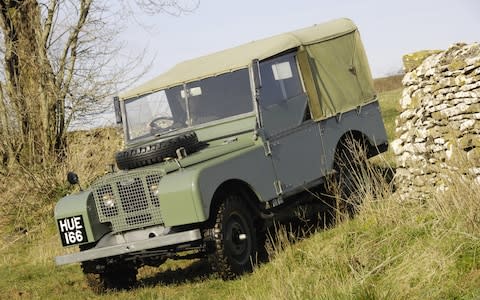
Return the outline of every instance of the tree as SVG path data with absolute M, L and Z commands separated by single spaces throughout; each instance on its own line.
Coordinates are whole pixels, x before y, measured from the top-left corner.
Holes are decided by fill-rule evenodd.
M 61 0 L 0 0 L 0 34 L 3 38 L 3 44 L 0 50 L 3 56 L 3 67 L 0 71 L 0 167 L 19 163 L 26 166 L 45 166 L 63 159 L 66 152 L 66 131 L 71 121 L 81 113 L 94 109 L 102 109 L 101 100 L 112 94 L 117 84 L 128 79 L 124 76 L 131 66 L 111 67 L 121 45 L 113 42 L 122 27 L 117 23 L 118 17 L 110 7 L 108 1 L 96 0 L 81 0 L 77 1 Z M 178 1 L 137 0 L 134 5 L 151 14 L 163 12 L 178 14 L 186 10 Z

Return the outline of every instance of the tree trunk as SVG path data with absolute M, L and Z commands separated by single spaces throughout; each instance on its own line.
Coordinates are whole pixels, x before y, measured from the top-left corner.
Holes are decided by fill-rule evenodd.
M 33 0 L 16 1 L 0 0 L 0 21 L 4 35 L 5 53 L 5 92 L 2 96 L 3 111 L 15 114 L 3 122 L 12 123 L 9 127 L 11 132 L 4 132 L 7 124 L 2 124 L 2 135 L 10 135 L 15 134 L 16 138 L 10 140 L 8 144 L 10 155 L 9 160 L 13 159 L 25 165 L 44 165 L 62 158 L 66 145 L 64 140 L 63 115 L 61 110 L 62 106 L 57 104 L 62 99 L 57 99 L 58 92 L 55 82 L 55 78 L 47 54 L 47 48 L 43 38 L 41 15 L 39 4 Z
M 131 76 L 131 69 L 128 64 L 111 72 L 110 64 L 120 49 L 111 44 L 111 36 L 119 33 L 117 25 L 107 26 L 108 10 L 111 5 L 110 1 L 95 0 L 96 5 L 92 6 L 93 0 L 64 1 L 60 0 L 0 0 L 0 34 L 4 40 L 0 51 L 3 55 L 3 70 L 0 65 L 0 109 L 0 167 L 17 163 L 29 167 L 39 166 L 46 167 L 63 159 L 66 151 L 66 128 L 77 112 L 87 111 L 111 94 L 119 78 Z M 154 0 L 134 0 L 139 7 L 150 13 L 165 12 L 169 13 L 173 9 L 180 12 L 184 9 L 174 1 Z M 69 109 L 66 113 L 66 103 Z

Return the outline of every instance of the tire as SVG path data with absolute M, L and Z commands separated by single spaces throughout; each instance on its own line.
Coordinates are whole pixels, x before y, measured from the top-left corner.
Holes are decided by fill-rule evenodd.
M 199 142 L 195 132 L 189 132 L 182 135 L 160 142 L 143 146 L 128 149 L 117 153 L 116 156 L 116 162 L 119 169 L 124 170 L 133 169 L 150 165 L 164 161 L 167 157 L 177 157 L 176 150 L 182 147 L 186 149 L 187 155 L 198 151 L 199 147 Z
M 212 235 L 206 239 L 213 243 L 212 248 L 208 256 L 212 268 L 221 277 L 225 280 L 232 279 L 246 272 L 251 272 L 256 261 L 257 257 L 258 242 L 252 212 L 245 207 L 245 199 L 238 195 L 234 194 L 225 197 L 223 201 L 218 208 L 213 228 L 207 231 Z
M 362 202 L 362 194 L 361 185 L 364 180 L 364 176 L 367 176 L 366 172 L 367 164 L 367 148 L 366 141 L 362 140 L 357 140 L 353 137 L 347 136 L 339 145 L 335 154 L 335 166 L 336 174 L 329 184 L 329 193 L 335 198 L 335 202 L 337 219 L 343 219 L 346 217 L 352 218 L 356 212 L 357 206 Z
M 86 281 L 88 285 L 94 292 L 99 294 L 114 290 L 127 290 L 133 288 L 136 283 L 137 268 L 133 265 L 126 263 L 117 263 L 114 265 L 99 265 L 94 262 L 88 261 L 82 263 L 82 270 L 85 276 Z M 103 268 L 100 273 L 97 271 L 97 267 Z

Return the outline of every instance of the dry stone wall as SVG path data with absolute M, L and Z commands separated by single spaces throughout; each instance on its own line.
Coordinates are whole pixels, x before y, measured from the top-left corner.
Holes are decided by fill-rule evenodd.
M 473 44 L 454 44 L 448 50 L 429 56 L 416 68 L 407 73 L 403 79 L 404 90 L 400 100 L 401 112 L 396 121 L 396 139 L 391 143 L 397 162 L 396 182 L 399 194 L 404 198 L 426 198 L 431 193 L 439 192 L 448 188 L 452 174 L 471 177 L 476 183 L 480 184 L 480 46 L 477 42 Z

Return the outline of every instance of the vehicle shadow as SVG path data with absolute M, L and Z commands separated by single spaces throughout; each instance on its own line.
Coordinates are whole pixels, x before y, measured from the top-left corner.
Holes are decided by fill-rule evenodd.
M 153 268 L 146 276 L 139 278 L 137 287 L 150 287 L 158 285 L 165 285 L 163 286 L 200 282 L 212 277 L 215 274 L 208 263 L 207 259 L 201 259 L 191 262 L 185 260 L 185 264 L 179 267 L 169 268 L 162 271 L 162 267 L 158 268 Z

